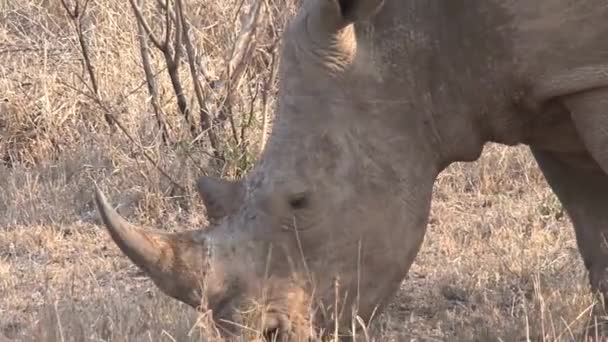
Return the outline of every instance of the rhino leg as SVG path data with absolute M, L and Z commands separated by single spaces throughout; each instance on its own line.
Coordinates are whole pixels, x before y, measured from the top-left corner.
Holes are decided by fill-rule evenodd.
M 608 177 L 589 154 L 577 155 L 575 159 L 568 155 L 549 152 L 531 147 L 532 152 L 549 185 L 561 202 L 570 217 L 575 229 L 578 247 L 585 265 L 589 273 L 589 278 L 592 290 L 600 295 L 600 299 L 608 298 Z M 604 304 L 596 307 L 596 313 L 603 316 L 605 311 Z M 602 328 L 603 334 L 606 334 L 606 329 Z M 595 329 L 590 329 L 593 334 Z
M 576 129 L 590 154 L 605 172 L 608 173 L 608 88 L 604 87 L 578 93 L 573 95 L 565 96 L 561 99 L 569 111 Z
M 565 106 L 569 111 L 573 122 L 579 135 L 591 157 L 604 172 L 604 176 L 597 176 L 589 185 L 597 187 L 596 191 L 601 193 L 597 195 L 595 204 L 599 208 L 595 208 L 591 211 L 608 212 L 608 205 L 601 195 L 608 196 L 608 189 L 606 188 L 604 179 L 608 173 L 608 87 L 600 87 L 589 90 L 563 97 L 562 100 Z M 608 238 L 604 236 L 604 232 L 608 231 L 608 222 L 605 220 L 600 220 L 598 229 L 603 231 L 598 237 L 600 245 L 601 253 L 594 257 L 595 263 L 608 263 L 605 250 L 608 248 Z M 608 287 L 608 276 L 603 274 L 608 272 L 604 266 L 601 271 L 602 276 L 592 274 L 592 279 L 597 276 L 599 284 L 601 283 L 604 295 L 608 292 L 604 287 Z

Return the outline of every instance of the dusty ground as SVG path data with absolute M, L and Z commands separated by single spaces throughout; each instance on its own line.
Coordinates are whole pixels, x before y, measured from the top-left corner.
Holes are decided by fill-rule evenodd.
M 92 200 L 92 181 L 98 182 L 131 221 L 176 230 L 203 226 L 203 209 L 192 189 L 196 176 L 209 171 L 204 145 L 195 145 L 176 103 L 160 54 L 152 54 L 159 87 L 159 101 L 171 129 L 172 141 L 168 146 L 161 145 L 150 98 L 145 86 L 134 19 L 127 1 L 92 0 L 82 23 L 97 77 L 99 95 L 92 96 L 90 75 L 85 70 L 74 28 L 58 1 L 30 0 L 12 2 L 0 0 L 0 340 L 37 341 L 170 341 L 205 340 L 209 334 L 191 309 L 165 297 L 119 252 L 100 225 Z M 390 308 L 374 323 L 372 338 L 379 341 L 463 341 L 576 340 L 589 314 L 590 299 L 585 271 L 577 251 L 571 225 L 525 147 L 508 148 L 490 145 L 478 163 L 452 165 L 437 181 L 431 220 L 423 248 Z M 222 66 L 240 30 L 233 28 L 241 1 L 223 0 L 219 2 L 187 0 L 200 60 L 212 80 L 222 80 Z M 270 77 L 266 63 L 272 41 L 287 15 L 285 3 L 271 2 L 258 34 L 258 48 L 250 59 L 234 106 L 236 113 L 246 112 L 247 104 L 254 101 L 250 85 Z M 230 152 L 223 174 L 234 177 L 251 164 L 242 146 L 258 147 L 263 110 L 257 97 L 249 137 L 235 143 L 226 138 L 223 148 Z M 102 115 L 108 111 L 116 115 L 136 142 L 130 141 L 122 131 L 109 129 Z M 178 192 L 144 156 L 144 150 L 158 165 L 187 189 Z M 189 99 L 193 92 L 186 65 L 179 68 Z M 153 18 L 155 11 L 151 6 L 145 14 Z M 247 119 L 238 118 L 236 125 L 246 125 Z M 156 15 L 155 27 L 163 23 Z

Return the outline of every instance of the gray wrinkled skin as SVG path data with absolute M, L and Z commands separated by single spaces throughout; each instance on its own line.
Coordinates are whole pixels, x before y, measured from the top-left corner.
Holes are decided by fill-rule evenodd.
M 348 329 L 354 310 L 365 320 L 380 311 L 399 287 L 418 251 L 426 229 L 433 183 L 438 173 L 452 162 L 476 160 L 486 142 L 529 145 L 546 177 L 573 220 L 582 257 L 589 271 L 592 288 L 607 292 L 608 251 L 601 241 L 608 226 L 608 48 L 608 3 L 603 0 L 473 1 L 401 0 L 307 0 L 284 34 L 277 122 L 259 163 L 249 175 L 237 182 L 201 178 L 197 186 L 214 224 L 210 229 L 173 236 L 129 226 L 114 213 L 98 192 L 99 209 L 114 240 L 130 259 L 143 268 L 164 292 L 195 307 L 203 300 L 218 319 L 238 320 L 237 310 L 251 299 L 268 304 L 266 330 L 277 332 L 285 341 L 305 337 L 307 324 L 313 323 L 318 328 L 331 328 L 338 292 L 342 327 Z

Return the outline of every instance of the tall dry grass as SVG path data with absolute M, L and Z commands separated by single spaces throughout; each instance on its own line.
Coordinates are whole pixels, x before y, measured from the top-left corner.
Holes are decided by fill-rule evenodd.
M 149 70 L 146 78 L 139 32 L 144 32 L 129 1 L 92 0 L 75 10 L 75 2 L 55 0 L 0 1 L 0 340 L 39 341 L 156 341 L 215 340 L 209 324 L 189 308 L 165 297 L 118 250 L 101 227 L 92 199 L 92 183 L 97 181 L 129 220 L 170 230 L 191 229 L 205 225 L 204 209 L 193 191 L 194 180 L 204 173 L 238 178 L 251 167 L 264 140 L 264 131 L 271 128 L 274 94 L 277 38 L 297 4 L 287 0 L 182 1 L 192 51 L 184 45 L 172 74 L 168 69 L 166 56 L 175 61 L 175 48 L 165 54 L 148 38 Z M 569 341 L 579 339 L 588 316 L 590 303 L 585 272 L 577 252 L 570 223 L 524 147 L 508 148 L 491 145 L 477 163 L 455 164 L 442 174 L 435 189 L 431 222 L 424 246 L 401 289 L 385 313 L 370 328 L 371 339 L 382 341 L 514 341 L 518 340 Z M 165 39 L 166 15 L 161 2 L 133 0 L 159 43 Z M 178 79 L 183 91 L 178 93 L 172 79 Z M 214 124 L 211 136 L 204 119 Z

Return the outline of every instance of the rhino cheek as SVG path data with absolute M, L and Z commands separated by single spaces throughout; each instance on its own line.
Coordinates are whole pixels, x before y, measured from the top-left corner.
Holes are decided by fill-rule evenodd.
M 367 205 L 368 209 L 367 215 L 352 218 L 353 226 L 359 225 L 361 241 L 348 241 L 351 250 L 342 255 L 333 257 L 337 260 L 357 260 L 356 263 L 344 263 L 342 269 L 342 286 L 347 287 L 352 296 L 360 316 L 366 319 L 373 315 L 374 311 L 381 310 L 390 298 L 399 288 L 401 283 L 408 272 L 423 242 L 428 220 L 432 187 L 428 184 L 409 198 L 402 201 L 396 199 L 372 201 Z M 321 260 L 319 267 L 319 272 L 328 273 L 328 262 Z M 345 230 L 343 235 L 347 236 L 349 232 Z M 406 200 L 408 205 L 402 205 Z M 351 234 L 354 228 L 350 226 Z M 328 246 L 328 251 L 333 248 Z

